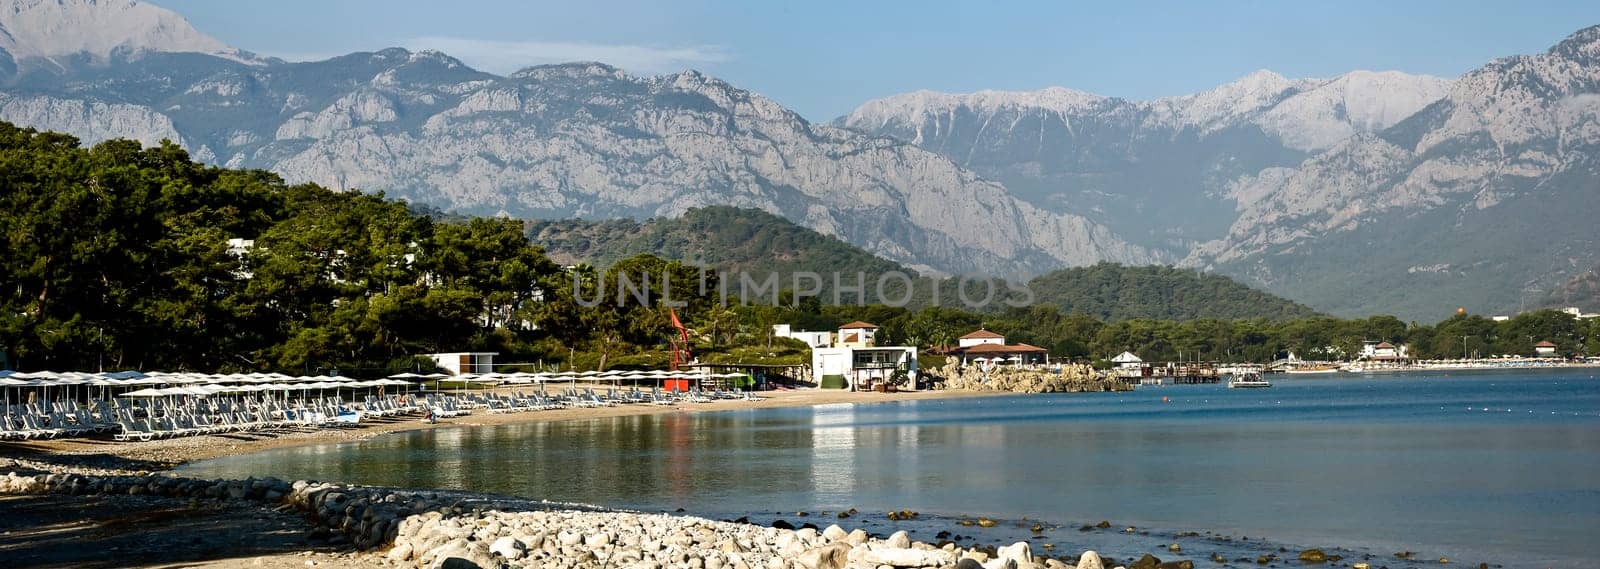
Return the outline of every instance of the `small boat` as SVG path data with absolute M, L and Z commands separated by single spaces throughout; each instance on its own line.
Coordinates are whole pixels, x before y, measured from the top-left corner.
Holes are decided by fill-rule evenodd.
M 1272 383 L 1262 378 L 1261 374 L 1257 373 L 1246 373 L 1232 377 L 1228 383 L 1228 388 L 1267 388 L 1272 386 Z

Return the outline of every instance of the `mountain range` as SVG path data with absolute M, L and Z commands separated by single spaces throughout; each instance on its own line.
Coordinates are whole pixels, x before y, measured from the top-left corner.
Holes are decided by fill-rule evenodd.
M 764 210 L 927 274 L 984 273 L 1019 278 L 1100 262 L 1174 264 L 1227 274 L 1339 315 L 1390 312 L 1419 319 L 1459 305 L 1502 311 L 1600 262 L 1587 220 L 1597 208 L 1595 151 L 1599 28 L 1580 30 L 1546 53 L 1500 59 L 1457 79 L 1360 70 L 1329 79 L 1289 79 L 1265 70 L 1195 95 L 1135 102 L 1057 87 L 1034 92 L 912 93 L 872 101 L 828 124 L 813 123 L 765 97 L 696 71 L 641 78 L 597 62 L 536 66 L 503 76 L 478 71 L 443 53 L 392 48 L 312 62 L 287 62 L 238 50 L 195 29 L 177 13 L 134 0 L 7 0 L 0 3 L 0 119 L 70 133 L 91 142 L 121 136 L 152 144 L 169 138 L 207 163 L 273 170 L 290 181 L 372 191 L 469 214 L 588 219 L 673 217 L 700 206 L 727 205 Z
M 1269 167 L 1291 166 L 1357 133 L 1371 132 L 1391 126 L 1441 97 L 1450 84 L 1449 80 L 1391 72 L 1353 72 L 1330 80 L 1291 80 L 1263 69 L 1201 94 L 1147 101 L 1128 101 L 1058 87 L 1030 92 L 985 91 L 971 94 L 948 94 L 923 91 L 871 101 L 835 121 L 838 125 L 909 142 L 951 158 L 958 164 L 1000 182 L 1018 196 L 1042 208 L 1085 216 L 1109 227 L 1134 242 L 1182 259 L 1197 241 L 1220 238 L 1233 216 L 1234 200 L 1226 193 L 1230 182 Z

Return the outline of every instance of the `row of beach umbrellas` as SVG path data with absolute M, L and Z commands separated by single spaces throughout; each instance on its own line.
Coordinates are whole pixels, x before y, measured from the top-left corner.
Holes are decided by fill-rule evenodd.
M 447 376 L 453 381 L 466 383 L 501 384 L 514 385 L 559 382 L 594 381 L 609 382 L 635 380 L 683 379 L 697 380 L 702 379 L 744 377 L 743 373 L 719 373 L 699 371 L 631 370 L 611 370 L 611 371 L 555 372 L 527 372 L 464 374 L 457 376 Z M 413 374 L 398 374 L 389 377 L 393 379 L 419 379 L 428 376 L 420 376 Z
M 125 397 L 202 396 L 224 394 L 263 392 L 280 392 L 337 389 L 368 388 L 387 386 L 411 385 L 410 382 L 387 379 L 349 382 L 330 382 L 265 384 L 245 385 L 223 385 L 215 384 L 160 388 L 146 388 L 122 394 Z
M 281 392 L 340 389 L 382 388 L 388 386 L 409 386 L 416 383 L 449 379 L 463 385 L 524 385 L 586 381 L 613 382 L 676 379 L 696 380 L 743 377 L 742 373 L 719 373 L 696 370 L 689 371 L 639 370 L 486 373 L 461 375 L 401 373 L 383 379 L 359 380 L 342 376 L 293 376 L 276 373 L 211 374 L 186 372 L 58 372 L 52 371 L 20 372 L 0 369 L 0 388 L 44 388 L 47 394 L 54 387 L 71 393 L 77 389 L 100 388 L 102 396 L 112 388 L 133 388 L 119 395 L 126 397 L 204 396 L 228 393 Z

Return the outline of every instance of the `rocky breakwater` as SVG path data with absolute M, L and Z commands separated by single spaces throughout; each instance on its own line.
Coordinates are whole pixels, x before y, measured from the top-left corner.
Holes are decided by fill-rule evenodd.
M 950 543 L 939 546 L 912 541 L 904 531 L 875 539 L 862 530 L 847 531 L 835 525 L 820 531 L 813 529 L 790 530 L 690 517 L 654 514 L 561 511 L 497 512 L 451 517 L 430 513 L 405 519 L 387 559 L 391 562 L 424 567 L 441 567 L 447 558 L 456 558 L 476 566 L 588 568 L 593 567 L 718 569 L 872 569 L 897 568 L 1020 569 L 1103 569 L 1099 556 L 1089 551 L 1072 563 L 1036 556 L 1026 541 L 986 552 L 962 549 Z
M 1131 390 L 1131 385 L 1109 374 L 1098 371 L 1087 365 L 1068 364 L 1044 367 L 1023 367 L 999 366 L 986 371 L 975 365 L 964 365 L 952 360 L 939 370 L 946 389 L 961 389 L 977 391 L 996 391 L 1022 393 L 1060 393 L 1122 391 Z
M 462 498 L 435 493 L 272 479 L 209 480 L 164 476 L 98 476 L 75 474 L 18 475 L 14 472 L 0 478 L 0 492 L 16 494 L 147 495 L 192 500 L 246 501 L 304 513 L 312 534 L 370 551 L 370 563 L 399 567 L 472 567 L 742 569 L 869 569 L 902 568 L 976 569 L 1103 569 L 1102 559 L 1091 550 L 1070 561 L 1037 556 L 1026 541 L 995 549 L 967 550 L 950 543 L 935 545 L 912 541 L 904 531 L 879 539 L 859 529 L 848 531 L 838 526 L 792 530 L 674 515 L 564 509 L 509 510 L 508 504 L 474 498 L 469 506 Z M 516 502 L 526 508 L 537 504 Z

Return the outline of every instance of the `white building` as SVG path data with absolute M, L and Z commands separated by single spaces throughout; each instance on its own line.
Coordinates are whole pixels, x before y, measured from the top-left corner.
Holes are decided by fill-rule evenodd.
M 832 345 L 836 347 L 870 347 L 875 345 L 875 335 L 880 328 L 876 325 L 860 321 L 855 321 L 839 327 L 837 334 Z
M 1579 307 L 1567 307 L 1561 310 L 1570 315 L 1576 319 L 1582 320 L 1587 319 L 1600 317 L 1600 313 L 1583 313 Z
M 1388 361 L 1406 359 L 1408 356 L 1406 346 L 1396 346 L 1386 341 L 1378 342 L 1367 341 L 1363 343 L 1361 357 L 1368 360 L 1377 361 Z
M 495 352 L 457 352 L 455 353 L 443 353 L 425 354 L 425 356 L 433 360 L 440 368 L 453 375 L 458 375 L 466 373 L 479 374 L 489 373 L 493 371 L 494 357 L 499 355 Z
M 1537 356 L 1542 357 L 1555 357 L 1558 348 L 1557 344 L 1547 340 L 1545 340 L 1535 344 L 1535 351 Z
M 906 369 L 907 381 L 896 389 L 915 390 L 918 371 L 918 349 L 914 346 L 875 346 L 875 335 L 879 327 L 869 323 L 857 321 L 841 326 L 828 347 L 812 347 L 812 376 L 822 388 L 841 388 L 862 391 L 871 390 L 873 385 L 888 382 L 898 369 Z
M 1134 378 L 1143 377 L 1146 373 L 1147 368 L 1144 364 L 1142 359 L 1130 351 L 1125 351 L 1120 354 L 1112 358 L 1111 361 L 1116 366 L 1114 372 L 1118 377 L 1129 378 Z
M 816 348 L 812 349 L 812 366 L 813 376 L 821 387 L 851 389 L 861 391 L 870 390 L 874 384 L 887 382 L 896 370 L 903 367 L 907 372 L 907 382 L 897 388 L 903 390 L 915 390 L 918 368 L 916 347 L 902 346 L 872 347 L 836 347 Z
M 793 330 L 791 324 L 779 324 L 773 325 L 774 337 L 795 339 L 807 344 L 811 349 L 829 347 L 833 340 L 831 332 L 823 331 L 819 332 L 798 330 Z

